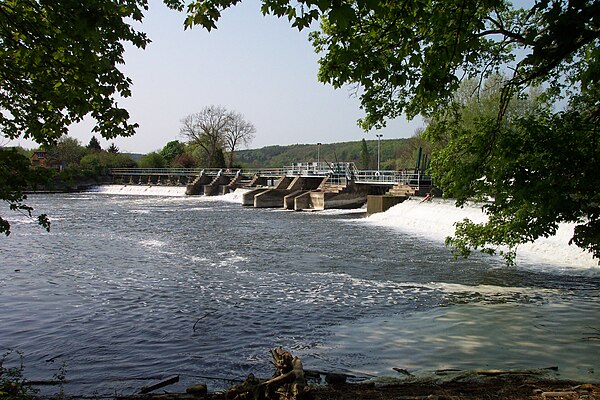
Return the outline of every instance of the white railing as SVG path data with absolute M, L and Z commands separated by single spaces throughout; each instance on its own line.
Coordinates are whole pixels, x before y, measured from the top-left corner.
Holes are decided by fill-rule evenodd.
M 304 163 L 296 163 L 284 168 L 240 169 L 163 168 L 115 168 L 111 170 L 112 175 L 123 176 L 198 176 L 202 173 L 206 175 L 214 176 L 219 174 L 252 176 L 257 175 L 269 177 L 294 176 L 317 176 L 328 177 L 328 182 L 335 184 L 345 184 L 349 181 L 365 184 L 406 184 L 414 187 L 431 186 L 431 177 L 418 171 L 410 170 L 397 171 L 393 170 L 358 170 L 353 162 L 340 162 L 336 163 L 320 162 L 308 162 Z
M 244 169 L 240 170 L 242 175 L 249 176 L 259 175 L 262 176 L 273 176 L 273 177 L 277 176 L 281 177 L 287 174 L 287 168 L 258 168 L 256 169 Z
M 110 170 L 112 175 L 158 175 L 181 176 L 197 176 L 201 173 L 212 176 L 220 174 L 231 175 L 242 174 L 251 176 L 256 174 L 270 176 L 281 176 L 286 174 L 286 169 L 281 168 L 263 169 L 247 169 L 241 170 L 237 168 L 228 169 L 224 168 L 114 168 Z
M 305 162 L 303 163 L 295 163 L 285 168 L 288 175 L 304 175 L 325 176 L 329 176 L 333 174 L 338 174 L 345 175 L 351 168 L 355 168 L 354 163 L 350 162 L 339 162 L 335 163 L 323 162 Z
M 192 176 L 196 176 L 201 173 L 202 169 L 176 168 L 115 168 L 111 169 L 111 175 L 151 175 Z
M 432 181 L 430 176 L 422 173 L 420 171 L 414 172 L 414 170 L 395 171 L 385 170 L 378 171 L 374 170 L 361 170 L 355 172 L 355 182 L 360 183 L 368 183 L 375 184 L 379 183 L 402 184 L 419 187 L 422 186 L 431 186 Z

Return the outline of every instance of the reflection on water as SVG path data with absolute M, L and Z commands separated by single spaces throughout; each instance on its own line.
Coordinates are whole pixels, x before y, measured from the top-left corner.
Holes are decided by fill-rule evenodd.
M 591 379 L 598 375 L 600 342 L 583 339 L 588 326 L 598 329 L 600 275 L 593 269 L 553 268 L 544 263 L 506 269 L 500 260 L 476 255 L 473 259 L 455 261 L 439 241 L 377 224 L 355 212 L 300 213 L 248 208 L 222 198 L 85 195 L 33 196 L 34 206 L 52 215 L 52 231 L 49 235 L 24 218 L 13 220 L 13 235 L 0 241 L 0 348 L 18 348 L 25 353 L 28 372 L 34 379 L 49 379 L 63 362 L 68 367 L 66 392 L 95 393 L 132 393 L 147 383 L 146 379 L 177 374 L 182 378 L 178 388 L 210 378 L 242 378 L 248 374 L 270 375 L 268 349 L 281 344 L 303 358 L 307 369 L 344 370 L 359 374 L 393 374 L 392 367 L 419 369 L 447 367 L 469 368 L 538 367 L 557 365 L 563 376 Z M 213 391 L 230 383 L 219 379 L 207 380 Z

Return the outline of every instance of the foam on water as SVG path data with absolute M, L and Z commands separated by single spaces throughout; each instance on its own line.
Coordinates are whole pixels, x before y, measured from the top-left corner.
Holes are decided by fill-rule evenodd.
M 362 208 L 352 209 L 332 209 L 320 210 L 315 212 L 315 215 L 332 216 L 339 215 L 343 216 L 344 215 L 360 215 L 366 213 L 366 207 L 360 207 Z
M 184 196 L 186 188 L 185 187 L 169 186 L 143 185 L 102 185 L 90 190 L 90 192 L 103 194 L 116 195 L 128 195 L 151 196 Z
M 163 241 L 159 240 L 144 240 L 140 241 L 140 243 L 142 246 L 150 248 L 157 248 L 165 246 L 167 244 Z
M 204 200 L 209 201 L 222 201 L 231 203 L 242 204 L 243 194 L 250 190 L 239 188 L 232 192 L 222 195 L 217 196 L 205 197 Z
M 446 237 L 453 235 L 455 223 L 467 218 L 476 223 L 486 222 L 487 218 L 483 211 L 480 204 L 469 204 L 461 208 L 455 207 L 453 201 L 443 200 L 421 203 L 417 200 L 411 199 L 395 206 L 385 212 L 372 215 L 365 220 L 368 224 L 393 228 L 417 236 L 443 243 Z M 568 243 L 573 233 L 574 224 L 561 224 L 556 235 L 549 238 L 541 238 L 532 243 L 521 245 L 517 251 L 517 261 L 521 266 L 530 267 L 534 263 L 536 269 L 547 268 L 555 272 L 562 270 L 577 271 L 593 274 L 600 274 L 600 268 L 597 260 L 593 259 L 590 253 Z
M 112 195 L 160 196 L 177 197 L 181 197 L 186 196 L 185 192 L 187 188 L 178 186 L 135 185 L 102 185 L 89 190 L 90 193 L 96 193 Z M 191 196 L 190 198 L 204 202 L 224 202 L 241 204 L 243 194 L 249 190 L 245 189 L 236 189 L 235 191 L 224 195 L 214 196 Z
M 452 202 L 444 200 L 438 200 L 431 202 L 421 203 L 417 200 L 410 199 L 395 206 L 383 213 L 377 213 L 367 218 L 368 222 L 375 225 L 395 228 L 400 230 L 426 238 L 438 241 L 444 241 L 446 237 L 452 235 L 454 231 L 454 224 L 464 218 L 468 218 L 477 223 L 486 221 L 487 217 L 483 213 L 480 206 L 473 204 L 468 205 L 462 208 L 455 207 Z

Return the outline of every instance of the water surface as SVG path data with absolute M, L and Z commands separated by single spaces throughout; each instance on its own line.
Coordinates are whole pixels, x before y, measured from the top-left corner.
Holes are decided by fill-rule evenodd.
M 25 353 L 26 373 L 33 379 L 51 379 L 61 365 L 67 366 L 67 393 L 132 394 L 151 380 L 178 374 L 182 381 L 170 390 L 182 390 L 186 385 L 205 381 L 213 391 L 229 386 L 227 379 L 243 379 L 248 373 L 270 376 L 269 349 L 281 345 L 303 358 L 305 368 L 350 373 L 357 376 L 394 375 L 393 366 L 414 371 L 441 368 L 532 368 L 558 366 L 561 377 L 595 381 L 600 373 L 599 304 L 600 272 L 595 265 L 581 260 L 570 264 L 530 255 L 517 267 L 506 268 L 500 259 L 476 255 L 468 260 L 455 260 L 435 234 L 445 226 L 446 204 L 432 204 L 429 212 L 410 203 L 367 219 L 362 212 L 331 211 L 307 213 L 241 207 L 238 194 L 219 198 L 173 196 L 140 196 L 93 193 L 31 196 L 32 205 L 51 216 L 52 230 L 47 234 L 26 217 L 13 217 L 13 235 L 0 240 L 0 349 L 17 349 Z M 421 218 L 420 225 L 435 222 L 424 235 L 408 224 L 407 213 Z M 563 247 L 553 247 L 558 255 Z

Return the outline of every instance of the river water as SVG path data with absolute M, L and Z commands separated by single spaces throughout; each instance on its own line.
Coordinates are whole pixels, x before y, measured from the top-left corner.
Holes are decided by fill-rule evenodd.
M 50 215 L 53 229 L 48 234 L 28 218 L 11 216 L 13 234 L 0 240 L 0 350 L 11 349 L 23 352 L 27 377 L 44 381 L 66 367 L 66 393 L 111 395 L 134 393 L 149 382 L 177 374 L 181 382 L 168 390 L 182 390 L 189 384 L 207 382 L 211 391 L 229 387 L 228 379 L 242 379 L 249 374 L 271 376 L 269 349 L 280 345 L 302 358 L 306 369 L 349 373 L 357 377 L 395 376 L 394 367 L 420 373 L 446 368 L 539 368 L 557 366 L 559 378 L 600 381 L 600 269 L 590 257 L 565 244 L 568 236 L 522 248 L 516 267 L 505 267 L 500 259 L 476 254 L 468 260 L 455 260 L 442 242 L 456 220 L 466 216 L 476 219 L 482 215 L 477 205 L 458 210 L 444 200 L 421 204 L 412 200 L 365 219 L 364 210 L 299 212 L 241 207 L 240 193 L 216 197 L 184 197 L 181 188 L 129 189 L 125 187 L 105 187 L 97 193 L 30 196 L 31 206 Z

